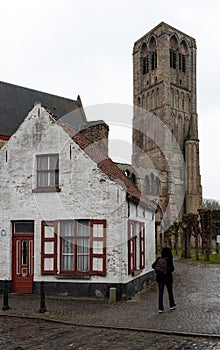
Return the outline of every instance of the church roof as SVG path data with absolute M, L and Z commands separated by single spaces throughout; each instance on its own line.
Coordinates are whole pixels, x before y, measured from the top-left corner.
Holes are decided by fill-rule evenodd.
M 62 118 L 66 122 L 71 125 L 77 130 L 84 128 L 88 124 L 81 104 L 80 96 L 77 100 L 73 100 L 39 91 L 15 85 L 3 82 L 0 82 L 0 136 L 11 136 L 16 131 L 36 102 L 40 101 L 44 105 L 59 119 Z

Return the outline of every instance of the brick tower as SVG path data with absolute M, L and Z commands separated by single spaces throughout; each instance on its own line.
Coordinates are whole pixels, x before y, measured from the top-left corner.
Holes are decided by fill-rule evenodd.
M 141 38 L 134 43 L 133 58 L 134 99 L 133 134 L 133 143 L 132 164 L 139 172 L 141 190 L 158 203 L 164 214 L 167 210 L 167 217 L 170 217 L 170 225 L 175 218 L 181 219 L 183 213 L 196 212 L 201 203 L 201 187 L 199 157 L 199 148 L 197 114 L 196 77 L 196 43 L 194 39 L 178 30 L 162 22 Z M 177 203 L 180 197 L 184 198 L 181 203 Z

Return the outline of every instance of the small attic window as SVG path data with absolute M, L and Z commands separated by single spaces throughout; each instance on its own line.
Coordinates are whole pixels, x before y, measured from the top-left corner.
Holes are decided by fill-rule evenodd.
M 42 191 L 47 190 L 58 190 L 59 188 L 59 155 L 57 154 L 53 154 L 49 155 L 38 155 L 37 158 L 37 189 Z

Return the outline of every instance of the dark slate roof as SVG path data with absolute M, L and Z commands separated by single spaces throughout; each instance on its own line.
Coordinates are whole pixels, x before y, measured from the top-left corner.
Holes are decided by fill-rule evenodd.
M 85 128 L 87 124 L 87 121 L 83 110 L 81 101 L 79 95 L 77 100 L 73 100 L 54 95 L 31 89 L 7 83 L 3 82 L 0 82 L 0 136 L 11 136 L 15 132 L 33 107 L 35 103 L 39 101 L 42 105 L 46 106 L 52 113 L 58 119 L 62 118 L 65 122 L 73 126 L 77 130 Z
M 88 139 L 80 132 L 76 132 L 70 125 L 68 125 L 61 120 L 57 120 L 57 124 L 61 126 L 64 130 L 80 147 L 91 159 L 95 161 L 100 170 L 105 174 L 113 181 L 123 187 L 129 196 L 132 201 L 136 200 L 149 208 L 154 213 L 157 208 L 157 206 L 149 200 L 146 196 L 142 194 L 138 187 L 137 188 L 134 184 L 112 160 L 111 158 L 100 149 L 99 149 L 95 143 L 93 143 Z

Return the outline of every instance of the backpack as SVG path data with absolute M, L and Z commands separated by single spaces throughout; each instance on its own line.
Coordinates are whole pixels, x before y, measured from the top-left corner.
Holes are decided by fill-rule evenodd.
M 167 262 L 166 258 L 160 257 L 159 257 L 155 263 L 155 267 L 154 268 L 156 273 L 160 275 L 166 275 L 167 273 Z

